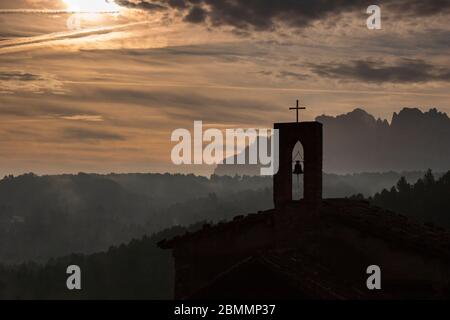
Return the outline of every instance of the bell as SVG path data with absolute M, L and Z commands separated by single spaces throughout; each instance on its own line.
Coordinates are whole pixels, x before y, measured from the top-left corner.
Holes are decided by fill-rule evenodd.
M 296 161 L 296 165 L 295 163 L 293 174 L 299 175 L 304 173 L 303 172 L 302 166 L 300 162 L 301 161 Z

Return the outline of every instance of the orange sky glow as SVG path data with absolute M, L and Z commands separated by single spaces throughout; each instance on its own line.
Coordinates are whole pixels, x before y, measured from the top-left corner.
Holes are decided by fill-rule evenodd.
M 30 172 L 45 174 L 80 172 L 190 172 L 207 175 L 212 168 L 198 167 L 175 167 L 170 162 L 170 133 L 177 128 L 192 128 L 193 120 L 202 120 L 204 124 L 220 128 L 235 127 L 272 127 L 273 122 L 290 121 L 294 119 L 288 109 L 299 97 L 307 107 L 303 116 L 308 121 L 322 114 L 337 115 L 360 107 L 377 117 L 390 121 L 392 114 L 404 107 L 417 107 L 424 110 L 434 107 L 450 115 L 449 10 L 445 8 L 425 14 L 412 11 L 399 16 L 394 2 L 383 8 L 383 29 L 369 31 L 365 26 L 366 17 L 365 7 L 350 7 L 337 11 L 328 7 L 317 13 L 317 19 L 298 20 L 287 12 L 240 21 L 226 14 L 224 7 L 213 7 L 205 0 L 200 7 L 186 0 L 186 9 L 171 6 L 168 1 L 44 0 L 7 0 L 0 3 L 0 175 Z M 80 24 L 71 29 L 68 21 L 77 11 L 76 20 Z

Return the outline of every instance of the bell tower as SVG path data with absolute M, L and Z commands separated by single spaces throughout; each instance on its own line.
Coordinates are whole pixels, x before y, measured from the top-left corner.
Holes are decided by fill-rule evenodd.
M 319 204 L 322 199 L 322 179 L 323 145 L 323 131 L 322 124 L 318 122 L 299 122 L 298 111 L 306 108 L 300 108 L 297 99 L 297 107 L 289 109 L 297 111 L 297 121 L 289 123 L 274 123 L 274 129 L 278 129 L 279 135 L 279 168 L 278 172 L 274 177 L 274 185 L 273 187 L 275 207 L 281 207 L 292 202 L 292 191 L 293 165 L 292 152 L 298 140 L 302 144 L 304 152 L 304 166 L 302 169 L 304 176 L 304 193 L 302 201 L 313 204 Z

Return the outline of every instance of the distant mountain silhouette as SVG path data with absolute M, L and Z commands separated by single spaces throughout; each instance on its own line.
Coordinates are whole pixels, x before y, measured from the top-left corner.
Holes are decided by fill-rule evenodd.
M 351 112 L 334 117 L 325 115 L 318 116 L 316 120 L 324 125 L 324 171 L 334 173 L 378 172 L 391 171 L 412 171 L 417 170 L 424 171 L 430 168 L 436 171 L 447 171 L 450 167 L 450 119 L 446 113 L 440 112 L 434 107 L 425 113 L 416 108 L 404 108 L 398 114 L 394 112 L 391 123 L 386 120 L 377 119 L 362 109 L 358 108 Z M 258 174 L 257 166 L 246 166 L 218 165 L 215 171 L 216 175 L 253 175 Z
M 416 108 L 404 108 L 398 114 L 394 113 L 390 125 L 386 120 L 376 119 L 362 109 L 356 109 L 349 113 L 335 117 L 323 116 L 317 117 L 316 120 L 324 124 L 324 156 L 325 170 L 329 172 L 346 172 L 379 171 L 425 170 L 431 168 L 436 171 L 444 171 L 450 168 L 450 120 L 447 115 L 433 108 L 427 112 L 423 112 Z

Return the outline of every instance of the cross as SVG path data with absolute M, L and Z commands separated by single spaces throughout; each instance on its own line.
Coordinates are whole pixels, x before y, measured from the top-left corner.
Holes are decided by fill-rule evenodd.
M 299 123 L 299 110 L 304 110 L 307 108 L 305 107 L 299 107 L 299 100 L 297 100 L 296 103 L 296 107 L 288 108 L 291 110 L 296 110 L 296 122 Z

